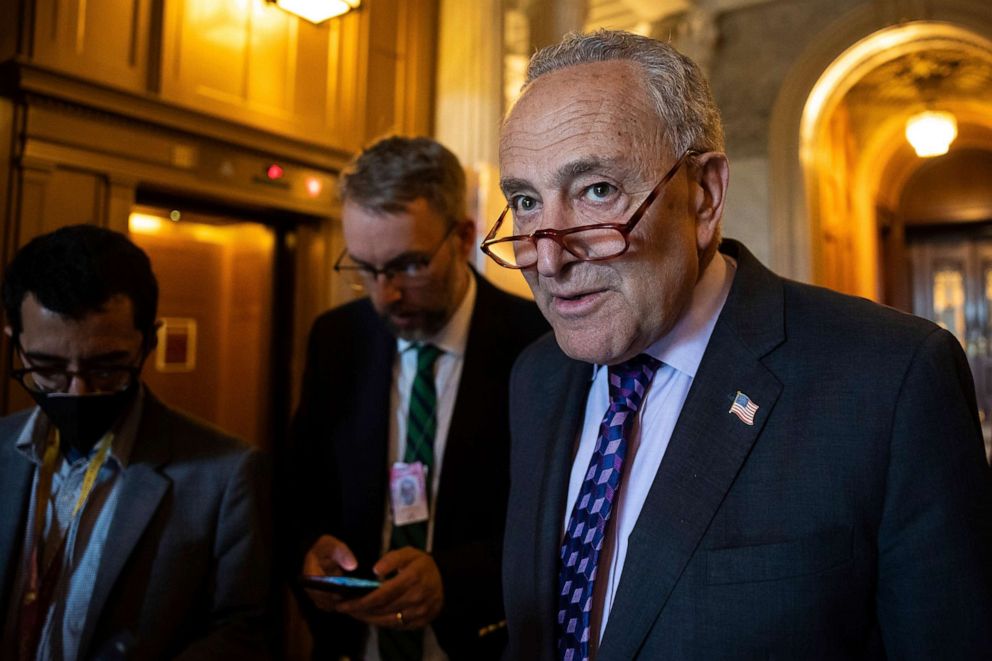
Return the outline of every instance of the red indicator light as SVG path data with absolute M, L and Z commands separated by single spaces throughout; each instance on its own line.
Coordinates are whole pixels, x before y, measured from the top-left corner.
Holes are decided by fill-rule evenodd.
M 284 169 L 279 165 L 274 163 L 269 165 L 266 171 L 267 177 L 271 180 L 276 180 L 281 179 L 284 175 Z

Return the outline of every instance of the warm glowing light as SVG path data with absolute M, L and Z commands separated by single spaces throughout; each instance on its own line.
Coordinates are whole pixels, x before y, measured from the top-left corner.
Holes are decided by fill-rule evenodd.
M 286 11 L 296 15 L 315 24 L 319 24 L 327 20 L 344 14 L 359 7 L 361 0 L 275 0 L 277 6 Z
M 276 180 L 281 179 L 284 175 L 284 169 L 279 165 L 274 163 L 269 165 L 266 171 L 266 176 L 271 180 Z
M 314 176 L 306 177 L 305 186 L 307 193 L 310 197 L 315 197 L 319 196 L 322 190 L 322 183 L 320 179 Z
M 130 233 L 147 234 L 156 234 L 161 230 L 162 222 L 160 218 L 155 216 L 139 213 L 132 213 L 129 217 L 129 222 L 128 224 Z
M 924 111 L 909 118 L 906 123 L 905 132 L 906 138 L 913 147 L 919 157 L 923 158 L 937 156 L 947 153 L 950 145 L 957 136 L 957 123 L 954 115 L 944 111 Z

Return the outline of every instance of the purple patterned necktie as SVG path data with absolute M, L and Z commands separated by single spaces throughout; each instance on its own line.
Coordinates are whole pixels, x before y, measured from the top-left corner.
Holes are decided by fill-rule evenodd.
M 559 658 L 565 661 L 586 661 L 589 657 L 590 618 L 597 567 L 607 525 L 619 487 L 627 446 L 627 438 L 646 389 L 661 362 L 648 355 L 642 354 L 626 362 L 609 368 L 609 407 L 602 420 L 596 446 L 569 520 L 561 550 L 559 577 L 558 646 Z

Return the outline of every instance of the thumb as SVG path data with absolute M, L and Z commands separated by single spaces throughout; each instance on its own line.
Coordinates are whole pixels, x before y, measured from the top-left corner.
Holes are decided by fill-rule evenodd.
M 341 543 L 334 548 L 331 555 L 335 563 L 342 569 L 346 571 L 354 571 L 358 565 L 356 558 L 349 548 L 345 544 Z

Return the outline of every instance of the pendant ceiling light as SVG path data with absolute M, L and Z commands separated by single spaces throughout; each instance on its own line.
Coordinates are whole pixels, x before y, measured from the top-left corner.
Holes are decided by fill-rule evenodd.
M 908 116 L 905 127 L 905 137 L 920 158 L 927 158 L 946 154 L 958 133 L 957 120 L 954 114 L 946 110 L 954 89 L 953 80 L 961 64 L 960 59 L 940 52 L 921 51 L 910 56 L 899 78 L 910 86 L 911 94 L 919 100 L 920 111 Z M 936 110 L 943 105 L 945 110 Z
M 315 24 L 319 24 L 331 18 L 343 15 L 360 6 L 362 0 L 267 0 L 284 10 L 300 17 Z
M 957 136 L 957 122 L 955 117 L 951 112 L 942 111 L 926 110 L 910 117 L 906 122 L 905 133 L 907 139 L 914 149 L 919 157 L 924 158 L 942 155 L 948 152 L 950 145 Z

